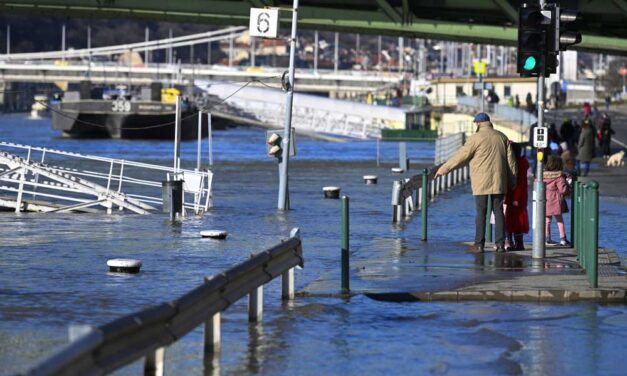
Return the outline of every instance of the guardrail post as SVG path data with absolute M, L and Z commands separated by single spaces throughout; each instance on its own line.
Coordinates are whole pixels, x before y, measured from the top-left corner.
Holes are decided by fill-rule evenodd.
M 492 242 L 492 226 L 491 222 L 492 206 L 492 195 L 488 195 L 487 200 L 486 220 L 485 237 L 486 242 Z
M 263 312 L 263 284 L 257 288 L 251 291 L 249 295 L 249 306 L 248 310 L 249 322 L 258 322 L 262 320 Z
M 144 376 L 164 376 L 165 360 L 165 347 L 162 347 L 149 354 L 145 356 L 144 371 Z
M 402 181 L 393 181 L 393 187 L 392 198 L 391 203 L 393 207 L 393 215 L 392 222 L 397 223 L 401 221 L 402 217 L 401 193 Z
M 221 313 L 219 312 L 213 315 L 205 322 L 204 339 L 204 353 L 209 355 L 219 353 L 221 346 Z
M 447 190 L 451 190 L 453 184 L 452 181 L 452 173 L 450 172 L 446 174 L 446 182 Z
M 421 211 L 422 233 L 422 241 L 427 241 L 427 225 L 428 203 L 427 199 L 428 175 L 428 169 L 424 168 L 422 174 L 421 200 L 421 206 L 420 204 Z
M 342 293 L 347 293 L 350 291 L 349 270 L 349 233 L 350 229 L 349 224 L 349 197 L 343 195 L 342 200 L 342 228 L 341 251 L 341 287 Z
M 434 200 L 435 198 L 435 180 L 433 179 L 431 179 L 429 183 L 429 192 L 430 200 Z
M 282 291 L 282 300 L 294 300 L 294 268 L 292 268 L 282 273 L 281 277 Z M 300 232 L 299 228 L 293 228 L 290 233 L 290 237 L 295 237 L 300 239 Z

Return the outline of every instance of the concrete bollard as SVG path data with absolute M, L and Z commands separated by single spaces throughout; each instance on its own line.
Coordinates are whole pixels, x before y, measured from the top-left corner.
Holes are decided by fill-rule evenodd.
M 139 273 L 142 263 L 140 260 L 128 259 L 119 258 L 117 259 L 111 259 L 106 262 L 110 272 L 124 273 L 128 273 L 132 274 Z
M 328 187 L 323 187 L 324 197 L 326 199 L 339 199 L 340 192 L 340 188 L 339 187 L 331 186 L 326 186 Z
M 378 181 L 378 177 L 375 175 L 364 175 L 363 177 L 365 185 L 376 185 Z

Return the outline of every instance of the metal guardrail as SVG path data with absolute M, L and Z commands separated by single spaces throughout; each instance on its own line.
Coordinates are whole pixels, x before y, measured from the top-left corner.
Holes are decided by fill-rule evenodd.
M 525 128 L 529 128 L 532 124 L 537 122 L 537 117 L 526 111 L 521 109 L 498 104 L 486 104 L 485 110 L 496 118 L 520 124 Z M 472 97 L 457 97 L 457 107 L 464 112 L 470 111 L 475 112 L 480 109 L 480 99 Z
M 294 296 L 294 267 L 303 265 L 302 245 L 298 229 L 292 229 L 291 238 L 218 275 L 206 278 L 204 283 L 174 301 L 157 305 L 123 317 L 93 329 L 52 356 L 28 371 L 27 375 L 92 375 L 112 372 L 145 356 L 145 374 L 163 375 L 165 347 L 170 345 L 200 325 L 205 324 L 204 355 L 209 356 L 219 351 L 220 345 L 220 313 L 243 296 L 250 294 L 249 305 L 249 321 L 261 320 L 263 299 L 263 285 L 278 276 L 282 276 L 282 299 L 291 300 Z
M 440 137 L 435 141 L 435 165 L 441 164 L 445 162 L 464 144 L 465 140 L 465 133 L 457 133 L 451 135 Z
M 577 251 L 579 262 L 586 272 L 590 283 L 591 287 L 598 288 L 598 236 L 599 216 L 598 201 L 599 193 L 598 189 L 599 185 L 596 181 L 591 181 L 586 184 L 578 181 L 573 181 L 573 191 L 571 204 L 571 226 L 573 226 L 573 246 Z
M 115 201 L 110 200 L 116 196 L 124 196 L 134 201 L 140 201 L 138 205 L 150 210 L 153 204 L 162 205 L 161 181 L 166 180 L 168 174 L 172 175 L 176 174 L 184 180 L 184 206 L 199 215 L 212 205 L 212 183 L 213 175 L 211 171 L 180 170 L 176 171 L 171 167 L 75 153 L 58 150 L 4 142 L 0 142 L 0 151 L 11 150 L 12 153 L 20 153 L 21 161 L 24 166 L 13 170 L 0 166 L 0 182 L 8 185 L 0 185 L 0 192 L 5 192 L 18 197 L 17 207 L 21 205 L 20 201 L 28 196 L 33 200 L 40 197 L 56 204 L 63 210 L 74 208 L 78 205 L 84 207 L 95 205 L 105 205 L 110 213 Z M 44 170 L 50 172 L 49 176 L 42 176 L 38 171 Z M 81 190 L 79 186 L 86 186 L 95 189 Z M 52 164 L 64 163 L 63 167 Z M 91 162 L 86 168 L 85 161 Z M 33 166 L 30 171 L 27 166 Z M 97 194 L 94 200 L 94 190 Z

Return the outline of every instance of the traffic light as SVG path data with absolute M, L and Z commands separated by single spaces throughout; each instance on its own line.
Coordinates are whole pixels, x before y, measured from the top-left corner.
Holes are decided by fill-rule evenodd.
M 277 158 L 281 158 L 282 156 L 282 148 L 281 146 L 282 138 L 279 133 L 270 133 L 266 143 L 267 143 L 268 147 L 268 154 L 269 156 L 273 156 Z
M 551 26 L 549 29 L 549 48 L 556 53 L 566 50 L 571 46 L 580 43 L 582 39 L 581 33 L 575 30 L 581 18 L 580 12 L 569 9 L 562 9 L 557 6 L 553 6 L 551 10 L 552 15 L 551 20 Z
M 518 48 L 517 72 L 524 77 L 530 77 L 537 76 L 543 73 L 545 65 L 546 39 L 545 16 L 539 6 L 534 4 L 522 3 L 519 9 Z

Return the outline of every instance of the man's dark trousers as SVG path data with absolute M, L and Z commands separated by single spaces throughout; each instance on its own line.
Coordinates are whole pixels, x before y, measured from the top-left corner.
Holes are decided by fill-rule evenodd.
M 504 215 L 503 208 L 504 194 L 494 194 L 490 195 L 474 195 L 476 204 L 476 221 L 475 244 L 483 246 L 485 245 L 485 236 L 487 209 L 487 203 L 488 197 L 491 197 L 492 203 L 492 209 L 495 219 L 495 233 L 494 231 L 495 243 L 498 246 L 503 247 L 504 243 Z

